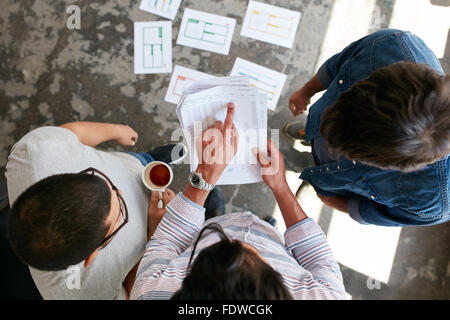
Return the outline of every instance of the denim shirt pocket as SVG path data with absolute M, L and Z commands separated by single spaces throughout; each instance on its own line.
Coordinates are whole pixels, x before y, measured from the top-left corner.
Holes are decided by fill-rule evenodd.
M 345 185 L 345 189 L 350 191 L 356 194 L 361 196 L 372 200 L 378 202 L 380 202 L 376 200 L 381 199 L 379 195 L 373 187 L 365 177 L 362 177 L 356 181 L 348 183 Z

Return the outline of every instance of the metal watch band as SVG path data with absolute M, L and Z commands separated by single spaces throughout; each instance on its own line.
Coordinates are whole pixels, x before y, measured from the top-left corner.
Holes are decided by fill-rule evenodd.
M 191 172 L 188 179 L 190 184 L 194 187 L 200 189 L 210 191 L 214 188 L 214 185 L 212 185 L 206 182 L 203 178 L 200 172 L 199 172 L 193 171 L 195 172 Z M 192 182 L 192 177 L 195 176 L 199 179 L 200 179 L 200 185 L 197 185 Z

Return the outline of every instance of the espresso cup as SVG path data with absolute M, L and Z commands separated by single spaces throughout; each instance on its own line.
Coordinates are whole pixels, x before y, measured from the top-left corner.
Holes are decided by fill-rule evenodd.
M 153 161 L 146 165 L 143 169 L 141 177 L 144 185 L 150 190 L 159 192 L 158 208 L 163 208 L 162 194 L 168 186 L 169 186 L 173 179 L 173 171 L 169 165 L 163 162 L 159 161 Z M 158 171 L 151 171 L 156 170 Z

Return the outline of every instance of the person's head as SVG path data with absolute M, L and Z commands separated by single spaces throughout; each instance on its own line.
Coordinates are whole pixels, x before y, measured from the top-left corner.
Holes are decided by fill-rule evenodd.
M 97 255 L 99 250 L 106 246 L 117 232 L 127 221 L 127 209 L 118 189 L 100 172 L 91 168 L 78 174 L 59 174 L 48 177 L 36 183 L 24 191 L 13 204 L 8 219 L 8 236 L 11 247 L 22 262 L 37 269 L 53 271 L 61 270 L 85 260 L 86 268 Z
M 181 287 L 171 299 L 178 300 L 187 300 L 200 299 L 217 300 L 221 299 L 268 300 L 293 299 L 284 285 L 281 275 L 265 262 L 256 249 L 250 245 L 237 240 L 230 239 L 218 224 L 210 223 L 200 232 L 195 244 L 189 262 L 190 271 L 182 283 Z M 196 247 L 204 231 L 209 229 L 215 231 L 220 235 L 220 241 L 202 250 L 198 255 L 191 267 L 191 264 Z
M 450 76 L 442 76 L 425 64 L 417 64 L 409 62 L 401 62 L 378 69 L 365 80 L 358 82 L 339 96 L 334 105 L 330 106 L 322 115 L 320 131 L 326 142 L 330 155 L 341 156 L 383 169 L 398 170 L 406 172 L 416 170 L 435 162 L 450 153 Z

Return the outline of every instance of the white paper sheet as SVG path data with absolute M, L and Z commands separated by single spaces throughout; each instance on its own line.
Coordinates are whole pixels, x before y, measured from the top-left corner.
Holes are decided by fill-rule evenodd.
M 163 17 L 172 20 L 174 19 L 178 11 L 180 5 L 182 0 L 142 0 L 141 4 L 139 8 L 140 9 Z
M 186 87 L 191 84 L 199 80 L 213 78 L 214 76 L 201 72 L 188 68 L 182 66 L 176 65 L 172 74 L 172 75 L 165 98 L 165 101 L 175 104 L 178 104 Z
M 177 44 L 227 55 L 229 51 L 236 22 L 235 19 L 186 8 L 188 9 L 185 9 L 177 40 Z
M 300 12 L 290 10 L 254 1 L 249 1 L 249 2 L 241 31 L 241 36 L 244 36 L 284 47 L 291 48 L 293 44 L 300 19 Z
M 271 110 L 275 110 L 287 77 L 286 75 L 251 62 L 237 57 L 232 70 L 229 76 L 247 76 L 249 79 L 250 85 L 258 89 L 260 93 L 265 93 L 267 96 L 267 107 Z
M 172 72 L 172 25 L 171 21 L 160 21 L 156 22 L 134 22 L 134 70 L 135 74 L 166 73 Z
M 217 86 L 185 96 L 182 102 L 177 108 L 177 114 L 183 128 L 189 132 L 190 152 L 191 171 L 195 170 L 198 164 L 197 152 L 195 142 L 203 131 L 218 120 L 224 121 L 226 115 L 228 102 L 233 102 L 235 106 L 234 123 L 239 134 L 238 150 L 233 160 L 227 167 L 217 183 L 219 185 L 253 183 L 262 181 L 260 166 L 252 152 L 252 148 L 256 147 L 264 151 L 267 151 L 267 115 L 266 96 L 253 87 L 247 86 Z

